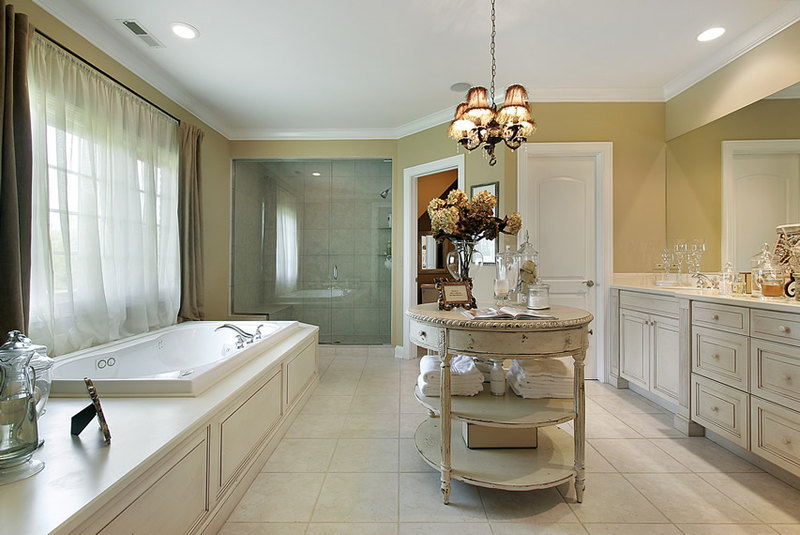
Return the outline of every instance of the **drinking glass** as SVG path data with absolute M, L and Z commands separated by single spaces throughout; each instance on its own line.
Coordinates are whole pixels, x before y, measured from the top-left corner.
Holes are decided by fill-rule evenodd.
M 509 289 L 509 283 L 508 279 L 504 278 L 501 279 L 497 278 L 494 281 L 493 290 L 494 288 L 494 295 L 497 301 L 497 306 L 504 306 L 508 297 Z

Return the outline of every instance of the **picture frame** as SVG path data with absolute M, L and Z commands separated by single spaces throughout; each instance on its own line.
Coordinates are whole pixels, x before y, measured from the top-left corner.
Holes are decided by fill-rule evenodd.
M 440 310 L 451 310 L 454 308 L 463 308 L 466 310 L 477 308 L 476 301 L 472 293 L 473 285 L 472 278 L 461 281 L 455 281 L 447 279 L 435 279 L 435 285 L 439 293 L 438 306 Z
M 498 240 L 494 239 L 490 240 L 486 239 L 481 239 L 476 245 L 475 250 L 479 251 L 483 256 L 483 260 L 484 264 L 496 264 L 496 256 L 498 249 Z M 470 187 L 470 199 L 478 193 L 485 190 L 495 196 L 497 203 L 492 214 L 496 217 L 499 212 L 499 182 L 490 182 L 490 183 L 474 185 Z

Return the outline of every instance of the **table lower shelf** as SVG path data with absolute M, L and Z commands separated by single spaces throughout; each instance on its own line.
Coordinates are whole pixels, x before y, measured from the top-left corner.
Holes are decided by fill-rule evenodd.
M 574 439 L 566 432 L 556 427 L 539 427 L 539 447 L 528 449 L 468 449 L 461 435 L 461 426 L 454 420 L 451 431 L 451 477 L 473 485 L 499 489 L 521 491 L 548 488 L 570 481 L 576 474 L 574 467 Z M 439 471 L 441 462 L 441 420 L 437 418 L 429 418 L 418 426 L 415 435 L 415 441 L 417 449 L 425 461 Z
M 451 396 L 451 417 L 489 427 L 527 427 L 550 426 L 575 419 L 574 403 L 572 398 L 566 399 L 523 399 L 509 390 L 504 396 L 493 396 L 486 384 L 484 390 L 474 396 Z M 417 385 L 415 387 L 415 397 L 422 405 L 439 415 L 441 411 L 441 398 L 424 396 Z

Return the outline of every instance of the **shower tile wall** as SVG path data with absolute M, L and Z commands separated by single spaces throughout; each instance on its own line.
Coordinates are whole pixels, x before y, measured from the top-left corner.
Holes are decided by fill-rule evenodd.
M 241 188 L 243 195 L 234 195 L 234 244 L 238 248 L 241 243 L 236 228 L 253 228 L 247 224 L 239 224 L 240 208 L 237 203 L 246 204 L 241 211 L 244 218 L 252 218 L 257 210 L 251 207 L 262 194 L 266 201 L 265 215 L 273 218 L 263 241 L 265 245 L 260 266 L 257 252 L 234 253 L 233 312 L 268 312 L 272 319 L 294 319 L 319 326 L 321 343 L 380 344 L 390 342 L 391 267 L 386 258 L 386 248 L 390 238 L 391 191 L 383 199 L 379 194 L 391 186 L 392 164 L 381 160 L 328 160 L 262 161 L 240 160 L 235 163 L 235 188 Z M 296 291 L 289 297 L 275 293 L 275 245 L 274 202 L 270 203 L 276 183 L 285 189 L 289 183 L 297 193 L 299 271 Z M 255 173 L 263 185 L 256 193 L 249 185 Z M 239 185 L 240 173 L 246 185 Z

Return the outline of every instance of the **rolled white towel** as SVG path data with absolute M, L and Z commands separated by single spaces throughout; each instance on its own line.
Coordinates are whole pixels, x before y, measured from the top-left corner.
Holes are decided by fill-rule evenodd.
M 451 380 L 451 395 L 458 396 L 471 396 L 475 395 L 483 390 L 483 381 L 478 382 L 472 381 L 461 383 L 453 383 Z M 439 397 L 440 393 L 440 382 L 425 382 L 421 374 L 418 378 L 418 386 L 423 395 L 433 397 Z
M 441 361 L 437 355 L 425 355 L 420 360 L 420 375 L 424 377 L 427 382 L 431 382 L 440 376 L 440 371 Z
M 451 377 L 472 376 L 480 376 L 483 382 L 483 375 L 477 368 L 472 358 L 464 355 L 456 355 L 451 360 L 451 365 L 450 369 Z M 420 360 L 420 375 L 424 377 L 426 382 L 436 382 L 440 381 L 441 367 L 441 361 L 437 355 L 425 355 Z
M 572 380 L 553 383 L 537 384 L 520 380 L 520 376 L 512 370 L 507 375 L 509 383 L 515 393 L 527 399 L 552 398 L 571 398 L 573 394 L 573 384 Z

